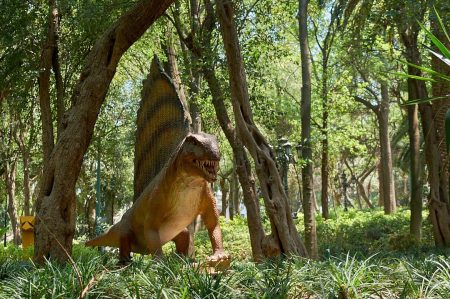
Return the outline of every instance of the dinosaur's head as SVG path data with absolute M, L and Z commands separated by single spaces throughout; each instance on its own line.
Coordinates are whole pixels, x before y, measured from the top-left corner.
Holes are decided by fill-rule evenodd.
M 219 167 L 220 154 L 217 140 L 215 136 L 204 133 L 200 133 L 198 134 L 189 134 L 184 143 L 181 149 L 179 157 L 183 164 L 183 168 L 187 171 L 193 174 L 199 175 L 206 179 L 207 181 L 212 182 L 216 180 Z

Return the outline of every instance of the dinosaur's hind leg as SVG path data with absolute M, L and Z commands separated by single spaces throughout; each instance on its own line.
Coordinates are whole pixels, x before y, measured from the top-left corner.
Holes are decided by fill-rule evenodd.
M 174 237 L 172 241 L 174 241 L 176 246 L 176 252 L 179 254 L 186 255 L 184 256 L 188 256 L 192 255 L 189 252 L 190 234 L 187 228 L 183 229 L 178 235 Z
M 126 265 L 131 262 L 131 241 L 128 235 L 124 235 L 126 236 L 121 236 L 119 242 L 120 242 L 119 251 L 119 264 L 124 265 Z

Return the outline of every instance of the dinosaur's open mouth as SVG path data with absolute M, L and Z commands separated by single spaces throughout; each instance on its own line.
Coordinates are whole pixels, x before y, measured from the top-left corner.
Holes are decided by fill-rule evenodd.
M 219 167 L 219 161 L 209 160 L 195 160 L 194 158 L 194 164 L 203 172 L 207 179 L 212 181 L 216 180 Z

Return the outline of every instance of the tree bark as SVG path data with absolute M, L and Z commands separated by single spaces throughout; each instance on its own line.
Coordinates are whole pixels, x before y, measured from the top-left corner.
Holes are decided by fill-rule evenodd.
M 29 148 L 25 142 L 25 133 L 23 132 L 24 128 L 19 131 L 17 138 L 17 142 L 22 155 L 23 171 L 23 186 L 24 204 L 23 209 L 24 215 L 31 215 L 30 212 L 31 195 L 30 192 L 30 155 Z
M 262 134 L 258 130 L 253 121 L 253 117 L 249 102 L 248 89 L 246 75 L 240 50 L 238 37 L 234 17 L 234 12 L 231 1 L 216 1 L 216 9 L 226 54 L 228 67 L 233 109 L 239 134 L 244 145 L 248 150 L 252 157 L 255 163 L 256 172 L 258 177 L 265 202 L 266 210 L 270 220 L 272 229 L 271 237 L 266 244 L 272 252 L 270 255 L 289 254 L 302 255 L 306 254 L 305 250 L 292 218 L 291 212 L 281 179 L 275 161 L 275 155 Z
M 386 82 L 381 82 L 381 99 L 377 115 L 379 125 L 379 129 L 381 165 L 381 169 L 383 185 L 383 198 L 384 214 L 391 214 L 395 212 L 396 208 L 395 188 L 392 161 L 392 152 L 390 143 L 389 130 L 389 100 L 388 87 Z
M 420 145 L 419 114 L 418 105 L 414 104 L 407 107 L 408 125 L 408 132 L 410 147 L 410 207 L 411 211 L 410 226 L 410 233 L 417 241 L 421 241 L 422 219 L 422 187 L 420 182 L 421 172 Z M 423 88 L 425 87 L 420 84 L 418 80 L 408 78 L 407 82 L 408 86 L 408 100 L 411 101 L 424 97 L 426 92 Z M 407 50 L 407 59 L 416 60 L 419 58 L 414 58 L 418 53 L 413 52 L 413 44 L 417 42 L 417 35 L 408 35 L 406 31 L 401 34 L 402 40 Z M 420 71 L 411 66 L 408 66 L 408 74 L 419 75 L 420 77 Z
M 323 95 L 323 110 L 322 114 L 323 124 L 322 131 L 323 137 L 322 143 L 321 180 L 321 196 L 322 216 L 325 220 L 329 218 L 329 209 L 328 205 L 329 189 L 329 150 L 328 127 L 328 103 L 327 95 Z
M 410 208 L 411 212 L 410 221 L 410 233 L 417 241 L 421 241 L 422 215 L 422 188 L 420 182 L 420 172 L 421 168 L 420 164 L 420 138 L 418 114 L 418 105 L 411 105 L 407 107 L 408 127 L 408 132 L 410 147 Z M 409 99 L 412 100 L 416 98 L 414 94 L 415 84 L 413 79 L 408 79 L 408 89 Z
M 425 153 L 428 172 L 428 180 L 430 187 L 429 202 L 430 218 L 433 225 L 433 233 L 436 246 L 437 245 L 450 247 L 449 204 L 446 196 L 441 196 L 444 192 L 440 177 L 443 163 L 439 151 L 437 133 L 433 117 L 431 105 L 427 103 L 421 103 L 419 109 L 425 142 Z M 402 41 L 406 49 L 406 58 L 409 63 L 421 65 L 420 53 L 418 47 L 417 38 L 419 27 L 415 24 L 412 29 L 401 31 L 401 35 Z M 426 86 L 423 80 L 408 79 L 411 85 L 411 92 L 413 92 L 414 99 L 426 99 L 427 95 Z M 408 74 L 417 76 L 421 76 L 421 71 L 408 65 Z
M 238 180 L 237 175 L 235 171 L 233 171 L 231 179 L 232 182 L 231 183 L 232 187 L 230 188 L 231 190 L 232 195 L 230 199 L 232 199 L 234 210 L 235 217 L 240 215 L 240 199 L 239 201 L 240 193 L 240 186 Z
M 56 25 L 58 22 L 58 14 L 55 5 L 55 0 L 49 0 L 48 30 L 47 34 L 47 38 L 43 46 L 40 59 L 40 67 L 38 80 L 39 86 L 39 98 L 41 113 L 42 132 L 43 152 L 43 161 L 44 167 L 48 164 L 54 145 L 54 139 L 50 92 L 50 80 L 51 70 L 56 43 Z
M 171 28 L 166 28 L 165 40 L 163 45 L 163 49 L 165 52 L 168 61 L 165 68 L 167 73 L 169 74 L 172 79 L 180 100 L 186 104 L 188 108 L 186 95 L 183 87 L 179 70 L 178 64 L 176 59 L 177 55 L 174 45 L 173 40 L 173 34 Z
M 395 212 L 396 208 L 395 185 L 393 173 L 392 152 L 389 134 L 389 110 L 390 100 L 387 83 L 383 81 L 380 82 L 381 100 L 377 99 L 377 105 L 371 102 L 358 96 L 355 96 L 355 100 L 360 103 L 361 103 L 374 112 L 377 118 L 380 144 L 380 157 L 378 166 L 379 188 L 379 205 L 384 207 L 384 214 L 391 214 Z
M 15 202 L 16 186 L 16 160 L 12 161 L 6 161 L 5 166 L 5 183 L 7 191 L 8 199 L 8 214 L 10 219 L 13 236 L 13 240 L 14 244 L 18 246 L 21 242 L 19 224 Z
M 213 67 L 205 63 L 202 66 L 202 71 L 210 89 L 212 96 L 214 108 L 221 127 L 232 148 L 235 163 L 239 181 L 243 191 L 243 199 L 247 212 L 247 220 L 252 250 L 253 259 L 257 262 L 262 260 L 262 257 L 266 254 L 263 250 L 263 242 L 265 238 L 265 234 L 261 220 L 259 202 L 256 193 L 255 181 L 253 177 L 249 160 L 239 136 L 236 130 L 233 126 L 227 112 L 224 102 L 225 97 L 221 88 Z
M 305 244 L 308 252 L 311 258 L 318 258 L 317 238 L 314 206 L 313 199 L 313 174 L 312 159 L 311 136 L 311 61 L 308 40 L 307 12 L 309 0 L 299 0 L 299 13 L 298 17 L 299 25 L 299 35 L 301 56 L 302 72 L 301 105 L 301 125 L 302 133 L 301 137 L 302 143 L 302 157 L 306 163 L 302 170 L 303 205 L 305 226 Z
M 86 202 L 85 211 L 87 226 L 87 233 L 90 238 L 92 238 L 96 236 L 95 226 L 96 224 L 96 198 L 93 194 L 89 194 L 87 197 Z
M 353 178 L 354 177 L 355 178 L 359 195 L 362 197 L 366 204 L 370 209 L 374 208 L 367 194 L 363 183 L 366 178 L 376 169 L 376 166 L 373 166 L 365 170 L 358 176 L 356 176 L 349 164 L 347 160 L 347 159 L 344 158 L 344 163 L 349 170 Z
M 449 206 L 448 201 L 445 201 L 444 191 L 442 187 L 440 178 L 442 167 L 441 157 L 437 142 L 437 135 L 432 113 L 432 109 L 430 104 L 419 104 L 419 109 L 421 116 L 421 121 L 425 137 L 425 153 L 428 169 L 428 179 L 430 186 L 430 193 L 429 202 L 430 216 L 433 226 L 433 234 L 436 245 L 450 247 L 450 227 Z
M 192 117 L 192 127 L 194 132 L 200 132 L 202 129 L 202 122 L 199 108 L 196 99 L 199 93 L 200 89 L 201 75 L 199 71 L 199 62 L 198 58 L 194 55 L 190 55 L 190 82 L 189 86 L 190 92 L 190 100 L 189 105 L 190 109 L 190 113 Z M 191 33 L 193 38 L 199 34 L 199 14 L 200 8 L 197 0 L 189 0 L 190 6 Z
M 62 134 L 52 152 L 49 161 L 44 167 L 44 173 L 40 183 L 40 191 L 36 206 L 37 218 L 35 229 L 36 235 L 34 257 L 36 262 L 43 263 L 47 257 L 60 261 L 66 261 L 71 253 L 75 226 L 75 184 L 81 168 L 82 160 L 92 137 L 93 129 L 103 102 L 121 56 L 167 8 L 174 1 L 166 0 L 162 1 L 148 0 L 141 0 L 132 9 L 121 17 L 96 43 L 92 49 L 72 96 L 73 105 L 69 111 L 67 119 L 64 123 Z
M 449 202 L 449 176 L 450 154 L 447 150 L 445 138 L 445 116 L 450 107 L 450 86 L 449 82 L 434 75 L 435 82 L 432 82 L 432 96 L 441 98 L 432 102 L 432 112 L 436 130 L 437 145 L 438 145 L 442 163 L 440 171 L 440 183 L 442 202 Z M 430 15 L 430 20 L 432 33 L 442 42 L 447 49 L 450 49 L 450 42 L 445 35 L 444 31 L 440 26 L 433 11 Z M 435 55 L 431 55 L 431 62 L 433 70 L 450 77 L 450 69 L 448 65 L 440 59 L 438 59 Z M 448 25 L 450 20 L 450 6 L 441 1 L 442 5 L 439 5 L 439 13 L 443 23 Z M 439 51 L 434 44 L 431 46 L 434 51 L 439 53 Z
M 211 44 L 211 33 L 214 28 L 215 22 L 215 16 L 214 9 L 209 1 L 205 1 L 207 14 L 202 27 L 204 31 L 200 41 L 194 44 L 191 40 L 185 39 L 181 29 L 181 23 L 176 14 L 174 17 L 175 26 L 184 46 L 188 47 L 192 55 L 204 58 L 200 66 L 201 70 L 211 92 L 213 104 L 218 121 L 224 133 L 232 148 L 236 169 L 243 192 L 243 199 L 247 212 L 247 220 L 252 250 L 253 259 L 258 262 L 264 257 L 263 247 L 265 236 L 261 221 L 259 202 L 256 193 L 255 182 L 252 173 L 250 164 L 245 151 L 240 137 L 230 121 L 226 107 L 224 103 L 225 97 L 216 74 L 214 64 L 212 63 L 213 52 Z M 203 45 L 203 47 L 198 47 L 195 45 Z M 192 37 L 192 34 L 187 35 Z
M 228 207 L 227 199 L 228 195 L 230 189 L 226 178 L 222 177 L 219 182 L 221 191 L 222 192 L 222 196 L 221 200 L 222 206 L 221 210 L 220 215 L 225 217 L 226 215 L 226 211 Z
M 59 58 L 59 45 L 58 47 L 60 21 L 61 17 L 57 8 L 53 7 L 52 16 L 53 22 L 51 30 L 48 31 L 53 34 L 52 57 L 52 65 L 55 79 L 56 93 L 56 103 L 57 125 L 57 138 L 59 138 L 63 129 L 63 119 L 65 111 L 64 93 L 64 85 L 61 70 Z M 51 7 L 55 5 L 54 0 L 49 0 L 54 3 L 49 6 Z

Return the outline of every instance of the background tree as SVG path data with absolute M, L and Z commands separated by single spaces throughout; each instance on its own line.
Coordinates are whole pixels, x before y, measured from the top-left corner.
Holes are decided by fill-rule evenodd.
M 165 10 L 171 1 L 160 2 L 150 1 L 140 1 L 132 9 L 118 20 L 97 42 L 91 51 L 80 78 L 72 96 L 72 105 L 64 129 L 53 151 L 50 159 L 44 170 L 44 175 L 41 181 L 40 192 L 37 204 L 36 240 L 35 245 L 35 259 L 39 262 L 43 262 L 45 257 L 50 257 L 62 261 L 66 260 L 72 248 L 72 244 L 75 228 L 75 184 L 79 174 L 83 155 L 89 144 L 97 116 L 121 56 Z M 53 228 L 50 235 L 49 227 Z
M 308 0 L 299 0 L 299 12 L 298 16 L 299 26 L 299 35 L 302 65 L 301 109 L 302 113 L 301 118 L 302 126 L 302 158 L 306 161 L 306 165 L 302 169 L 303 208 L 305 216 L 305 242 L 309 255 L 313 258 L 317 258 L 317 243 L 316 226 L 314 214 L 315 214 L 312 194 L 313 172 L 312 168 L 311 129 L 311 68 L 310 51 L 308 41 L 308 27 L 307 23 L 308 7 Z

